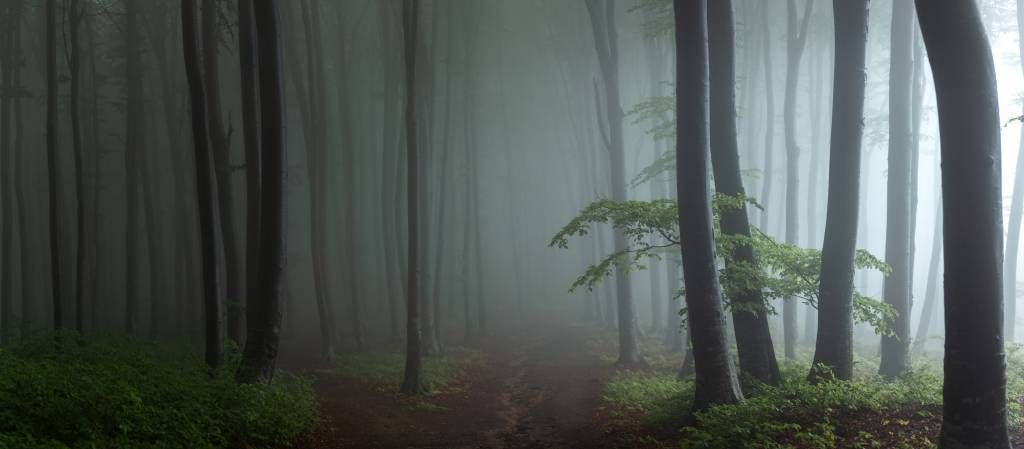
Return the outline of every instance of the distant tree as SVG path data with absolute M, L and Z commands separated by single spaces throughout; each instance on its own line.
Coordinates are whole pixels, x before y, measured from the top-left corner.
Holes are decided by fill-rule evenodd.
M 57 156 L 59 141 L 58 114 L 58 95 L 57 32 L 56 18 L 58 14 L 56 0 L 46 0 L 45 11 L 46 32 L 45 47 L 47 89 L 46 98 L 46 138 L 48 185 L 48 231 L 50 250 L 50 279 L 52 299 L 52 309 L 53 325 L 56 330 L 64 328 L 61 291 L 61 282 L 60 232 L 59 228 L 60 220 L 58 166 Z
M 732 0 L 715 0 L 708 3 L 708 12 L 710 75 L 710 147 L 716 193 L 724 195 L 746 197 L 741 176 L 736 128 L 735 71 L 735 27 Z M 762 382 L 777 386 L 782 380 L 775 356 L 761 289 L 752 288 L 739 291 L 731 298 L 736 340 L 741 370 Z M 750 232 L 746 204 L 742 202 L 739 207 L 723 209 L 720 214 L 721 233 L 727 237 L 738 235 L 749 238 Z M 732 249 L 733 253 L 728 259 L 740 267 L 758 265 L 752 245 L 737 245 Z
M 987 34 L 976 1 L 940 2 L 917 0 L 916 5 L 924 41 L 929 55 L 937 98 L 941 144 L 945 253 L 945 341 L 943 395 L 943 422 L 939 440 L 939 449 L 983 448 L 1002 449 L 1011 448 L 1007 426 L 1006 371 L 1002 328 L 1003 324 L 1001 169 L 1000 124 L 995 69 Z
M 285 127 L 285 105 L 275 0 L 240 0 L 240 12 L 248 20 L 254 18 L 255 30 L 247 26 L 249 33 L 242 37 L 242 44 L 256 49 L 258 64 L 260 119 L 262 134 L 260 145 L 262 152 L 259 227 L 259 257 L 254 263 L 258 265 L 256 288 L 251 294 L 247 312 L 247 337 L 237 378 L 242 382 L 269 383 L 272 379 L 277 355 L 282 317 L 281 307 L 284 293 L 287 245 L 286 219 L 287 211 L 287 157 Z
M 140 28 L 139 0 L 125 0 L 125 23 L 124 30 L 125 60 L 124 77 L 126 88 L 124 169 L 125 173 L 125 257 L 125 330 L 130 335 L 137 334 L 137 318 L 139 311 L 139 262 L 138 257 L 139 227 L 139 196 L 138 191 L 141 186 L 139 176 L 138 155 L 145 150 L 145 128 L 143 78 L 139 32 Z
M 0 31 L 0 171 L 0 211 L 2 218 L 0 240 L 0 279 L 0 324 L 0 344 L 7 342 L 12 333 L 13 323 L 13 242 L 13 218 L 15 210 L 12 200 L 14 196 L 12 180 L 15 176 L 12 160 L 12 112 L 15 93 L 14 78 L 16 51 L 14 44 L 18 17 L 18 5 L 14 2 L 7 2 L 1 12 L 5 30 Z
M 621 105 L 619 79 L 619 44 L 615 16 L 615 2 L 611 0 L 585 0 L 592 28 L 601 74 L 603 89 L 603 98 L 597 101 L 604 106 L 597 119 L 602 131 L 602 143 L 609 153 L 611 160 L 611 196 L 614 201 L 625 201 L 627 197 L 627 188 L 625 150 L 623 131 L 624 112 Z M 626 272 L 617 272 L 615 277 L 619 342 L 619 356 L 617 364 L 621 366 L 636 366 L 644 363 L 638 342 L 635 307 L 631 294 L 630 274 Z M 622 232 L 616 231 L 614 235 L 614 251 L 621 251 L 628 248 L 628 239 Z
M 912 353 L 919 354 L 924 350 L 937 309 L 938 297 L 938 290 L 941 286 L 939 274 L 943 241 L 942 234 L 942 207 L 940 202 L 936 208 L 930 259 L 926 283 L 926 289 L 918 326 L 913 342 Z M 942 186 L 936 186 L 936 191 L 940 190 Z
M 895 309 L 897 314 L 892 325 L 894 335 L 882 337 L 879 374 L 889 378 L 901 375 L 908 368 L 908 354 L 910 345 L 911 281 L 911 234 L 912 211 L 911 191 L 917 187 L 912 184 L 912 146 L 913 138 L 912 107 L 914 55 L 913 47 L 914 23 L 914 12 L 912 0 L 892 0 L 889 106 L 889 138 L 887 188 L 886 262 L 892 269 L 892 274 L 884 279 L 884 300 Z
M 223 359 L 223 343 L 221 337 L 221 306 L 216 259 L 216 253 L 213 193 L 213 175 L 210 158 L 209 138 L 206 109 L 206 95 L 202 74 L 196 23 L 195 0 L 181 0 L 182 32 L 184 59 L 189 88 L 194 153 L 195 153 L 197 203 L 199 211 L 199 229 L 201 253 L 201 266 L 205 322 L 205 358 L 208 365 L 213 369 L 219 368 Z
M 676 147 L 679 232 L 682 251 L 688 321 L 693 349 L 695 376 L 694 410 L 704 410 L 712 405 L 735 403 L 743 399 L 726 341 L 724 323 L 725 319 L 717 268 L 707 167 L 710 138 L 708 101 L 709 68 L 708 45 L 707 0 L 675 0 L 675 33 L 677 60 L 676 90 L 677 94 L 677 142 Z
M 419 281 L 419 246 L 418 209 L 419 185 L 417 149 L 417 131 L 415 102 L 416 94 L 416 55 L 419 0 L 403 0 L 402 12 L 403 24 L 405 71 L 405 125 L 406 141 L 408 229 L 407 283 L 406 292 L 407 297 L 406 356 L 403 381 L 401 391 L 408 394 L 420 394 L 424 392 L 418 293 Z
M 237 5 L 239 50 L 240 94 L 242 106 L 243 140 L 246 165 L 245 169 L 246 201 L 245 300 L 242 305 L 247 317 L 250 313 L 247 308 L 250 299 L 260 296 L 259 264 L 260 230 L 261 177 L 262 173 L 259 120 L 260 106 L 257 90 L 258 70 L 256 61 L 257 43 L 253 20 L 253 0 L 239 0 Z M 276 2 L 271 2 L 271 18 L 276 31 Z
M 1010 208 L 1009 220 L 1007 226 L 1007 239 L 1005 252 L 1003 290 L 1005 307 L 1004 328 L 1005 339 L 1007 343 L 1015 342 L 1017 290 L 1017 266 L 1020 253 L 1020 243 L 1022 219 L 1024 215 L 1024 156 L 1024 132 L 1024 125 L 1020 129 L 1022 137 L 1018 151 Z M 1017 0 L 1017 17 L 1019 44 L 1019 51 L 1021 55 L 1021 66 L 1024 71 L 1024 0 Z
M 795 244 L 799 243 L 799 168 L 800 148 L 796 139 L 796 99 L 802 55 L 806 46 L 809 22 L 812 15 L 814 0 L 806 0 L 803 15 L 798 24 L 796 0 L 787 0 L 787 66 L 783 113 L 787 159 L 786 182 L 786 220 L 785 239 L 787 243 Z M 795 349 L 798 338 L 796 302 L 794 298 L 785 298 L 783 302 L 784 340 L 785 357 L 790 360 L 795 358 Z
M 830 165 L 826 223 L 822 257 L 818 311 L 818 329 L 811 378 L 830 374 L 839 379 L 852 378 L 853 278 L 856 251 L 857 221 L 859 197 L 860 156 L 863 131 L 866 73 L 866 44 L 868 24 L 868 0 L 833 0 L 835 22 L 835 57 Z M 828 373 L 820 373 L 817 368 L 823 368 Z

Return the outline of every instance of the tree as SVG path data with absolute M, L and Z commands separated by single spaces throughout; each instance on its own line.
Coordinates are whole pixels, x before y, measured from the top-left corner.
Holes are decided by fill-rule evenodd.
M 1010 207 L 1009 221 L 1007 225 L 1007 239 L 1005 253 L 1003 291 L 1005 305 L 1004 332 L 1006 342 L 1011 343 L 1015 341 L 1017 289 L 1017 265 L 1019 257 L 1022 217 L 1024 217 L 1024 156 L 1024 132 L 1024 126 L 1022 126 L 1021 133 L 1022 138 L 1019 148 Z M 1022 70 L 1024 70 L 1024 0 L 1017 0 L 1017 17 Z
M 887 191 L 886 260 L 893 272 L 884 279 L 884 300 L 896 310 L 897 314 L 892 325 L 894 336 L 882 336 L 880 374 L 889 378 L 899 376 L 907 369 L 910 340 L 910 321 L 912 282 L 911 224 L 912 218 L 911 191 L 917 187 L 912 185 L 912 144 L 913 140 L 912 105 L 914 66 L 913 36 L 915 31 L 912 0 L 894 0 L 892 4 L 889 106 L 889 137 Z
M 223 358 L 223 345 L 221 337 L 221 305 L 216 262 L 216 254 L 213 194 L 213 176 L 210 158 L 205 88 L 202 76 L 196 25 L 195 0 L 181 0 L 182 32 L 184 59 L 189 88 L 194 155 L 195 155 L 197 204 L 199 211 L 199 228 L 201 255 L 201 271 L 205 321 L 205 358 L 208 365 L 213 369 L 219 368 Z
M 71 0 L 68 13 L 69 19 L 69 51 L 68 58 L 70 77 L 70 91 L 69 112 L 71 125 L 74 159 L 76 207 L 76 229 L 75 320 L 75 328 L 81 334 L 84 329 L 84 292 L 85 242 L 85 190 L 84 186 L 82 129 L 80 116 L 81 58 L 79 31 L 82 18 L 85 12 L 82 5 L 81 0 Z
M 53 325 L 55 329 L 63 329 L 63 322 L 61 290 L 61 271 L 59 219 L 59 197 L 57 155 L 59 142 L 58 115 L 58 72 L 56 52 L 57 40 L 57 30 L 56 21 L 57 11 L 56 0 L 47 0 L 45 5 L 46 25 L 46 37 L 45 48 L 47 88 L 46 99 L 46 138 L 48 185 L 48 231 L 50 250 L 50 271 Z
M 799 213 L 799 161 L 800 149 L 796 139 L 796 98 L 801 59 L 806 45 L 809 24 L 813 8 L 814 0 L 806 0 L 803 16 L 798 25 L 796 0 L 787 0 L 787 66 L 783 113 L 787 159 L 786 182 L 786 220 L 785 239 L 787 243 L 795 244 L 799 243 Z M 784 337 L 785 355 L 787 359 L 794 359 L 797 339 L 797 313 L 796 302 L 792 297 L 783 300 Z
M 249 315 L 247 307 L 249 300 L 261 294 L 259 287 L 259 269 L 260 225 L 261 181 L 262 169 L 260 148 L 259 105 L 257 89 L 258 69 L 256 65 L 257 41 L 254 28 L 253 7 L 253 0 L 238 0 L 237 10 L 238 18 L 239 61 L 243 127 L 243 142 L 245 149 L 246 173 L 245 177 L 246 189 L 246 252 L 245 300 L 242 308 L 246 310 L 247 319 Z M 272 2 L 269 6 L 269 12 L 275 32 L 273 39 L 276 47 L 277 38 L 276 33 L 277 26 L 276 3 Z M 274 57 L 278 55 L 275 50 Z
M 251 299 L 247 308 L 247 338 L 237 379 L 243 382 L 269 383 L 272 379 L 277 353 L 282 316 L 281 311 L 286 266 L 287 242 L 286 222 L 287 204 L 287 155 L 285 133 L 285 110 L 280 50 L 278 35 L 276 4 L 275 0 L 241 0 L 239 14 L 245 16 L 247 22 L 250 13 L 255 20 L 255 34 L 250 27 L 249 33 L 239 38 L 249 40 L 243 44 L 253 48 L 253 41 L 257 40 L 260 118 L 262 126 L 262 165 L 259 213 L 259 253 L 256 291 L 250 291 Z
M 11 181 L 15 175 L 12 165 L 11 115 L 15 89 L 13 81 L 16 49 L 14 44 L 19 5 L 7 1 L 5 11 L 0 11 L 4 16 L 5 30 L 0 33 L 0 167 L 3 171 L 0 181 L 0 210 L 2 217 L 0 240 L 0 289 L 0 344 L 6 343 L 12 334 L 13 316 L 13 241 L 13 221 L 14 208 L 12 202 L 13 194 Z
M 602 129 L 602 143 L 609 153 L 611 160 L 611 198 L 616 201 L 625 201 L 627 197 L 626 167 L 623 128 L 624 113 L 621 106 L 619 79 L 619 59 L 618 40 L 615 16 L 615 2 L 611 0 L 586 0 L 586 5 L 592 27 L 601 74 L 604 96 L 603 100 L 604 112 L 597 119 Z M 636 366 L 644 363 L 639 347 L 634 303 L 632 299 L 629 274 L 621 271 L 615 274 L 619 344 L 619 355 L 617 366 Z M 614 235 L 614 251 L 620 251 L 628 248 L 628 242 L 624 233 L 616 231 Z
M 714 404 L 731 404 L 743 399 L 725 339 L 724 312 L 717 270 L 707 170 L 709 143 L 708 83 L 709 79 L 707 8 L 707 0 L 674 0 L 675 34 L 678 66 L 676 79 L 677 101 L 677 138 L 676 151 L 677 167 L 678 215 L 686 289 L 686 300 L 696 379 L 693 410 L 703 410 Z
M 939 273 L 942 249 L 942 208 L 940 202 L 936 210 L 933 233 L 932 250 L 929 266 L 924 301 L 916 335 L 913 341 L 912 354 L 920 354 L 924 349 L 929 333 L 930 327 L 935 318 L 936 304 L 938 300 L 937 290 L 940 286 Z M 936 191 L 942 188 L 937 186 Z
M 853 280 L 859 196 L 860 161 L 865 97 L 867 20 L 869 0 L 834 0 L 835 30 L 835 48 L 834 89 L 827 211 L 820 280 L 818 312 L 819 321 L 811 378 L 826 374 L 817 371 L 822 368 L 839 379 L 851 379 L 853 364 L 852 341 Z
M 211 150 L 214 162 L 216 191 L 221 240 L 223 247 L 226 288 L 227 336 L 238 343 L 241 339 L 242 314 L 238 264 L 237 235 L 235 231 L 234 190 L 232 186 L 232 169 L 230 163 L 230 143 L 228 134 L 223 123 L 220 96 L 219 53 L 221 29 L 219 23 L 218 0 L 203 0 L 202 9 L 202 49 L 204 85 L 207 98 L 207 117 L 209 128 Z
M 424 392 L 418 295 L 419 277 L 418 265 L 419 249 L 418 209 L 419 187 L 417 148 L 417 133 L 415 99 L 416 89 L 416 52 L 418 25 L 418 0 L 403 0 L 402 12 L 403 24 L 405 71 L 405 126 L 406 140 L 408 231 L 407 281 L 406 294 L 407 298 L 406 349 L 406 356 L 403 381 L 401 391 L 408 394 L 420 394 Z
M 943 421 L 939 442 L 940 449 L 976 448 L 1001 449 L 1010 448 L 1007 426 L 1006 380 L 1003 335 L 1002 282 L 1002 234 L 1000 126 L 995 72 L 991 49 L 976 1 L 936 2 L 918 0 L 916 5 L 924 42 L 930 59 L 937 100 L 941 141 L 942 173 L 944 220 L 945 312 L 946 337 L 944 358 Z
M 716 193 L 730 196 L 746 197 L 741 177 L 736 130 L 734 32 L 733 4 L 731 0 L 714 0 L 708 4 L 710 99 L 710 146 Z M 771 339 L 762 291 L 758 286 L 741 291 L 732 298 L 732 310 L 741 370 L 762 382 L 777 385 L 782 381 Z M 750 237 L 750 229 L 745 203 L 737 208 L 727 208 L 719 215 L 722 235 Z M 729 259 L 737 266 L 757 266 L 756 256 L 751 245 L 737 245 Z

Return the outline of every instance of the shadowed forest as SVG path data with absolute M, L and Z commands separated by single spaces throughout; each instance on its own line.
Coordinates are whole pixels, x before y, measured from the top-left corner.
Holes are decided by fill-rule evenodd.
M 1024 181 L 1024 0 L 0 0 L 0 449 L 514 449 L 567 448 L 802 449 L 1024 449 L 1024 310 L 1019 312 Z

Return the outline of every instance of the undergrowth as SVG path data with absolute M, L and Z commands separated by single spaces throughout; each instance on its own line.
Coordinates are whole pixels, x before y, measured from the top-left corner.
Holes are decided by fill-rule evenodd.
M 271 386 L 239 385 L 232 378 L 239 359 L 235 353 L 222 371 L 211 374 L 200 356 L 186 349 L 135 341 L 114 336 L 84 338 L 68 334 L 33 338 L 0 351 L 0 449 L 44 448 L 49 449 L 171 449 L 266 448 L 280 447 L 312 429 L 316 420 L 316 400 L 309 381 L 279 372 Z

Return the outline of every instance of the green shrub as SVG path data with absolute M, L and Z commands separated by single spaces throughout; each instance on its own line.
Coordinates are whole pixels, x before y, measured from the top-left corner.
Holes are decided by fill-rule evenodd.
M 334 371 L 338 375 L 366 383 L 386 386 L 390 388 L 397 388 L 403 379 L 405 359 L 405 354 L 396 352 L 362 352 L 341 355 Z M 480 355 L 478 352 L 457 348 L 450 348 L 444 356 L 423 357 L 424 385 L 431 391 L 437 391 L 453 383 L 468 365 L 479 359 Z
M 133 341 L 119 337 L 92 337 L 84 339 L 68 335 L 35 338 L 0 352 L 0 448 L 193 448 L 275 447 L 289 442 L 312 428 L 316 418 L 316 401 L 309 381 L 281 372 L 271 386 L 239 385 L 233 381 L 234 364 L 230 364 L 222 371 L 211 375 L 200 357 L 185 349 Z

